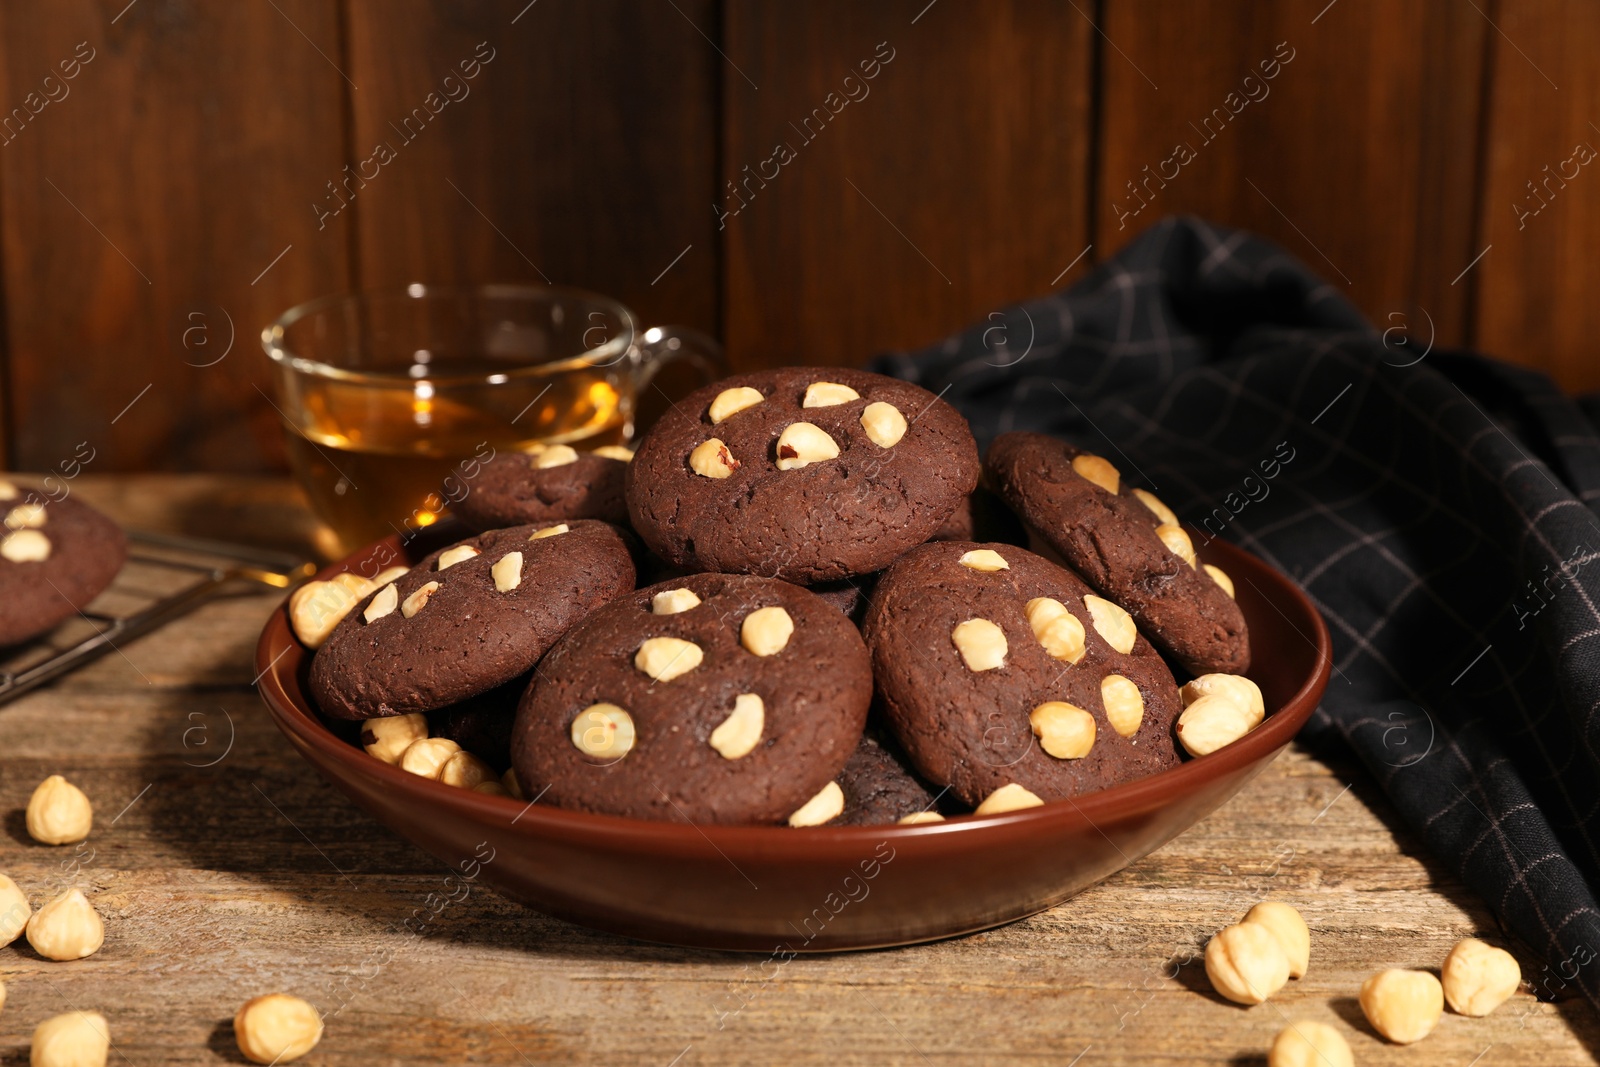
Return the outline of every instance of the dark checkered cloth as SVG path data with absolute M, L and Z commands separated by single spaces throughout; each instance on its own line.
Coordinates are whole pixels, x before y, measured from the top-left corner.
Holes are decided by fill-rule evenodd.
M 1498 917 L 1550 962 L 1547 970 L 1523 976 L 1546 998 L 1575 986 L 1600 1006 L 1600 916 L 1592 886 L 1600 884 L 1600 599 L 1600 436 L 1581 408 L 1540 375 L 1472 354 L 1428 352 L 1424 338 L 1379 333 L 1338 291 L 1265 239 L 1189 219 L 1167 219 L 1066 292 L 1008 310 L 927 351 L 881 356 L 873 367 L 941 393 L 970 419 L 981 447 L 1006 430 L 1056 433 L 1111 459 L 1134 484 L 1149 486 L 1187 522 L 1245 547 L 1297 580 L 1317 604 L 1332 632 L 1336 667 L 1324 700 L 1303 736 L 1314 745 L 1344 742 L 1353 748 L 1433 854 L 1484 897 Z

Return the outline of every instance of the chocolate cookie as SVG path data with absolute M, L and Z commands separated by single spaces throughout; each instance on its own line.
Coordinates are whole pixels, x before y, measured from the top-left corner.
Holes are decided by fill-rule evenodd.
M 512 741 L 513 766 L 526 793 L 562 807 L 648 819 L 705 823 L 820 823 L 838 814 L 843 798 L 835 779 L 859 741 L 873 689 L 867 651 L 857 630 L 837 609 L 800 587 L 768 578 L 698 573 L 628 594 L 591 615 L 562 639 L 545 658 L 519 708 Z
M 1144 634 L 1190 672 L 1243 674 L 1249 667 L 1250 653 L 1246 621 L 1233 599 L 1233 584 L 1226 574 L 1212 565 L 1198 567 L 1192 542 L 1170 509 L 1151 493 L 1123 485 L 1118 470 L 1105 460 L 1052 437 L 1031 433 L 1009 433 L 994 440 L 985 461 L 986 477 L 1038 536 L 1104 596 L 1127 608 Z
M 465 495 L 451 505 L 452 512 L 471 528 L 481 530 L 525 524 L 589 518 L 625 525 L 629 519 L 624 498 L 624 474 L 631 454 L 628 449 L 615 446 L 583 454 L 566 445 L 539 446 L 533 453 L 501 452 L 479 466 L 476 476 L 466 483 Z
M 14 644 L 45 633 L 86 605 L 110 584 L 126 560 L 126 536 L 110 519 L 72 496 L 53 501 L 41 491 L 0 477 L 0 646 Z
M 324 715 L 358 719 L 434 710 L 463 701 L 527 672 L 562 634 L 591 610 L 634 588 L 635 571 L 626 534 L 614 527 L 591 519 L 542 527 L 536 524 L 489 531 L 430 554 L 408 573 L 364 598 L 337 626 L 311 662 L 310 689 Z
M 1177 685 L 1159 654 L 1139 635 L 1126 612 L 1098 596 L 1074 574 L 1026 550 L 999 543 L 927 543 L 903 555 L 882 576 L 863 625 L 885 714 L 917 771 L 983 813 L 1012 798 L 1028 803 L 1063 799 L 1175 767 L 1180 761 L 1172 730 L 1181 706 Z
M 929 788 L 904 764 L 892 743 L 882 743 L 870 733 L 865 734 L 837 779 L 844 796 L 844 811 L 829 825 L 875 825 L 940 821 L 942 817 L 937 806 L 938 794 Z
M 788 368 L 733 377 L 692 394 L 665 414 L 644 439 L 627 474 L 627 502 L 635 529 L 664 559 L 691 569 L 760 574 L 808 584 L 876 571 L 935 532 L 975 485 L 978 471 L 975 443 L 965 421 L 954 409 L 918 387 L 886 377 L 842 368 Z

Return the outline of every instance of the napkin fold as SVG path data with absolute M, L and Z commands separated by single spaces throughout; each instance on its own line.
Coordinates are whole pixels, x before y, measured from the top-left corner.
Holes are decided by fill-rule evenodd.
M 1432 349 L 1425 310 L 1375 327 L 1336 289 L 1269 240 L 1192 218 L 1169 218 L 1155 225 L 1071 289 L 1003 311 L 927 350 L 879 356 L 871 367 L 939 392 L 971 421 L 981 449 L 1006 430 L 1056 433 L 1113 461 L 1134 484 L 1150 488 L 1203 536 L 1233 540 L 1294 578 L 1318 605 L 1332 633 L 1335 669 L 1324 700 L 1302 736 L 1314 745 L 1343 742 L 1353 749 L 1436 859 L 1482 895 L 1497 917 L 1545 958 L 1543 971 L 1523 975 L 1546 1000 L 1575 988 L 1600 1007 L 1600 915 L 1593 886 L 1600 885 L 1600 618 L 1600 435 L 1582 407 L 1540 374 L 1478 355 Z

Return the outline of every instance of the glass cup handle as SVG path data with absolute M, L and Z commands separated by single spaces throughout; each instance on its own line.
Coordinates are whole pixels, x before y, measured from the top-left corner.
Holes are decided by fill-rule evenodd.
M 709 384 L 729 374 L 722 346 L 716 340 L 700 331 L 687 327 L 665 326 L 646 329 L 636 344 L 640 357 L 634 377 L 635 395 L 642 394 L 662 368 L 670 363 L 682 361 L 694 367 L 703 379 L 703 384 Z

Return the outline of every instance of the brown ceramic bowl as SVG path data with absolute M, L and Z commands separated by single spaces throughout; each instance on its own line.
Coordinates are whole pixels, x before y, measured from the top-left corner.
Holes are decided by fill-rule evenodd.
M 303 685 L 310 657 L 291 633 L 285 607 L 274 612 L 256 651 L 261 693 L 276 723 L 307 760 L 376 819 L 452 866 L 541 911 L 584 925 L 650 941 L 778 954 L 902 945 L 983 930 L 1051 908 L 1145 856 L 1219 807 L 1284 749 L 1314 710 L 1328 681 L 1332 654 L 1326 627 L 1307 597 L 1289 580 L 1241 549 L 1215 540 L 1199 553 L 1231 574 L 1252 636 L 1255 679 L 1272 714 L 1255 731 L 1231 746 L 1155 776 L 1059 803 L 995 816 L 969 816 L 918 826 L 817 828 L 697 826 L 589 814 L 470 792 L 417 777 L 374 759 L 330 731 L 313 709 Z M 387 564 L 409 556 L 392 536 L 323 571 L 322 578 L 377 558 Z

